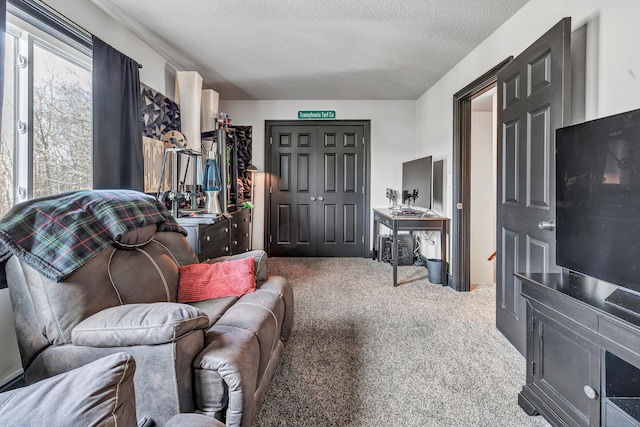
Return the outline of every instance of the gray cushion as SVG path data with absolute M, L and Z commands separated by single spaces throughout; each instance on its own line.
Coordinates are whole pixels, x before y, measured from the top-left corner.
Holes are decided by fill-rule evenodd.
M 0 426 L 119 426 L 137 426 L 133 382 L 135 363 L 130 355 L 123 353 L 116 353 L 81 367 L 22 388 L 0 394 Z
M 191 305 L 201 310 L 206 313 L 210 320 L 210 325 L 215 324 L 218 320 L 238 299 L 238 297 L 232 296 L 216 298 L 195 302 L 189 303 Z
M 106 263 L 114 248 L 106 248 L 62 282 L 54 282 L 38 273 L 37 271 L 22 262 L 22 268 L 33 303 L 35 312 L 40 321 L 39 328 L 31 328 L 43 332 L 49 342 L 58 345 L 71 343 L 71 331 L 80 321 L 106 308 L 120 304 L 117 295 L 110 283 L 106 267 Z
M 226 427 L 223 423 L 219 421 L 214 418 L 204 415 L 192 413 L 182 413 L 176 415 L 169 420 L 165 425 L 165 427 Z
M 173 303 L 155 303 L 151 304 L 131 304 L 109 308 L 89 317 L 77 325 L 72 332 L 72 341 L 74 345 L 97 347 L 111 347 L 141 345 L 154 345 L 172 342 L 193 330 L 207 328 L 209 324 L 209 319 L 205 313 L 189 305 Z

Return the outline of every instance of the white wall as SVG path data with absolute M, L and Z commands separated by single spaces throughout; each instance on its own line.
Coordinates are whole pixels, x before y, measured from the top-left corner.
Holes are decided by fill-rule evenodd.
M 386 207 L 388 202 L 385 196 L 385 188 L 391 188 L 401 191 L 401 162 L 418 158 L 415 147 L 415 101 L 276 101 L 224 101 L 220 100 L 220 111 L 230 114 L 233 125 L 253 125 L 253 146 L 252 163 L 261 171 L 265 171 L 265 120 L 296 120 L 298 110 L 335 110 L 337 120 L 371 120 L 371 187 L 370 191 L 371 207 Z M 253 240 L 253 248 L 264 248 L 264 175 L 259 173 L 257 178 L 255 216 Z
M 174 91 L 175 67 L 162 56 L 120 23 L 116 22 L 113 18 L 89 0 L 46 0 L 48 5 L 102 40 L 144 66 L 140 71 L 140 77 L 142 82 L 173 99 Z
M 595 69 L 589 69 L 588 80 L 595 79 L 592 83 L 596 93 L 586 98 L 597 105 L 587 106 L 587 111 L 594 111 L 596 118 L 633 109 L 640 108 L 640 58 L 636 44 L 640 37 L 640 25 L 636 22 L 640 12 L 640 0 L 532 0 L 520 10 L 442 78 L 417 101 L 416 120 L 417 152 L 445 156 L 451 165 L 453 136 L 452 113 L 453 95 L 490 69 L 511 55 L 517 55 L 564 17 L 572 16 L 572 28 L 575 29 L 593 20 L 599 20 L 599 34 L 590 41 L 596 45 L 588 46 L 587 54 L 596 59 Z M 447 216 L 452 216 L 453 202 L 448 204 Z
M 493 283 L 494 262 L 486 259 L 495 251 L 496 243 L 496 205 L 489 202 L 495 199 L 494 173 L 496 160 L 494 156 L 494 114 L 490 111 L 473 111 L 471 117 L 471 188 L 470 245 L 470 280 L 472 284 Z

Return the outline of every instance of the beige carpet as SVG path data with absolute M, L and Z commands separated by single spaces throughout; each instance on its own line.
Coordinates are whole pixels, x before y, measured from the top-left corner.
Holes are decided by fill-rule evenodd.
M 263 401 L 254 426 L 501 426 L 549 426 L 542 417 L 528 417 L 517 405 L 517 395 L 524 383 L 524 359 L 495 328 L 495 287 L 488 285 L 479 287 L 468 293 L 458 293 L 447 287 L 430 284 L 426 279 L 426 268 L 412 266 L 399 268 L 399 281 L 405 283 L 395 289 L 391 284 L 392 266 L 361 258 L 270 258 L 269 273 L 286 276 L 293 286 L 295 298 L 295 328 Z

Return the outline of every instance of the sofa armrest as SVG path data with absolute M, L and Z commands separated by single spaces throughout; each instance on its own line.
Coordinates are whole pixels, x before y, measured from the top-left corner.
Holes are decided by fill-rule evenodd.
M 250 426 L 257 408 L 254 399 L 257 388 L 257 380 L 260 361 L 260 350 L 257 337 L 253 332 L 241 328 L 214 325 L 209 332 L 216 336 L 209 344 L 193 361 L 194 377 L 196 388 L 196 408 L 201 413 L 218 418 L 224 417 L 226 425 L 235 427 L 244 426 Z
M 0 394 L 0 426 L 35 426 L 40 425 L 61 426 L 113 425 L 116 419 L 119 426 L 136 426 L 136 403 L 134 391 L 134 374 L 136 367 L 134 360 L 130 355 L 120 352 L 105 357 L 75 369 L 40 381 L 31 385 L 5 392 Z
M 267 280 L 260 285 L 259 289 L 268 291 L 277 294 L 284 300 L 285 310 L 281 330 L 280 340 L 281 340 L 283 344 L 286 344 L 291 335 L 293 326 L 294 316 L 294 300 L 292 287 L 283 276 L 269 276 Z
M 153 345 L 174 342 L 179 338 L 195 330 L 210 327 L 209 317 L 199 309 L 185 304 L 169 303 L 151 303 L 149 304 L 130 304 L 108 308 L 97 313 L 80 322 L 72 331 L 72 343 L 79 346 L 102 347 L 115 347 L 141 345 Z
M 165 427 L 224 427 L 226 425 L 216 419 L 205 415 L 194 413 L 180 413 L 171 418 L 165 425 Z
M 225 261 L 241 259 L 249 257 L 254 257 L 255 261 L 255 273 L 256 283 L 259 285 L 267 279 L 267 263 L 266 261 L 268 257 L 264 250 L 252 250 L 244 253 L 228 256 L 218 257 L 205 262 L 211 264 L 215 263 Z

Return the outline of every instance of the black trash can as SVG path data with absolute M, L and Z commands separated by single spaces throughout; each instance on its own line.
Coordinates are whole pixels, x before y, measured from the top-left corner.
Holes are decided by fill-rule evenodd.
M 434 259 L 430 258 L 426 260 L 427 262 L 428 278 L 431 283 L 436 284 L 442 284 L 442 259 Z

